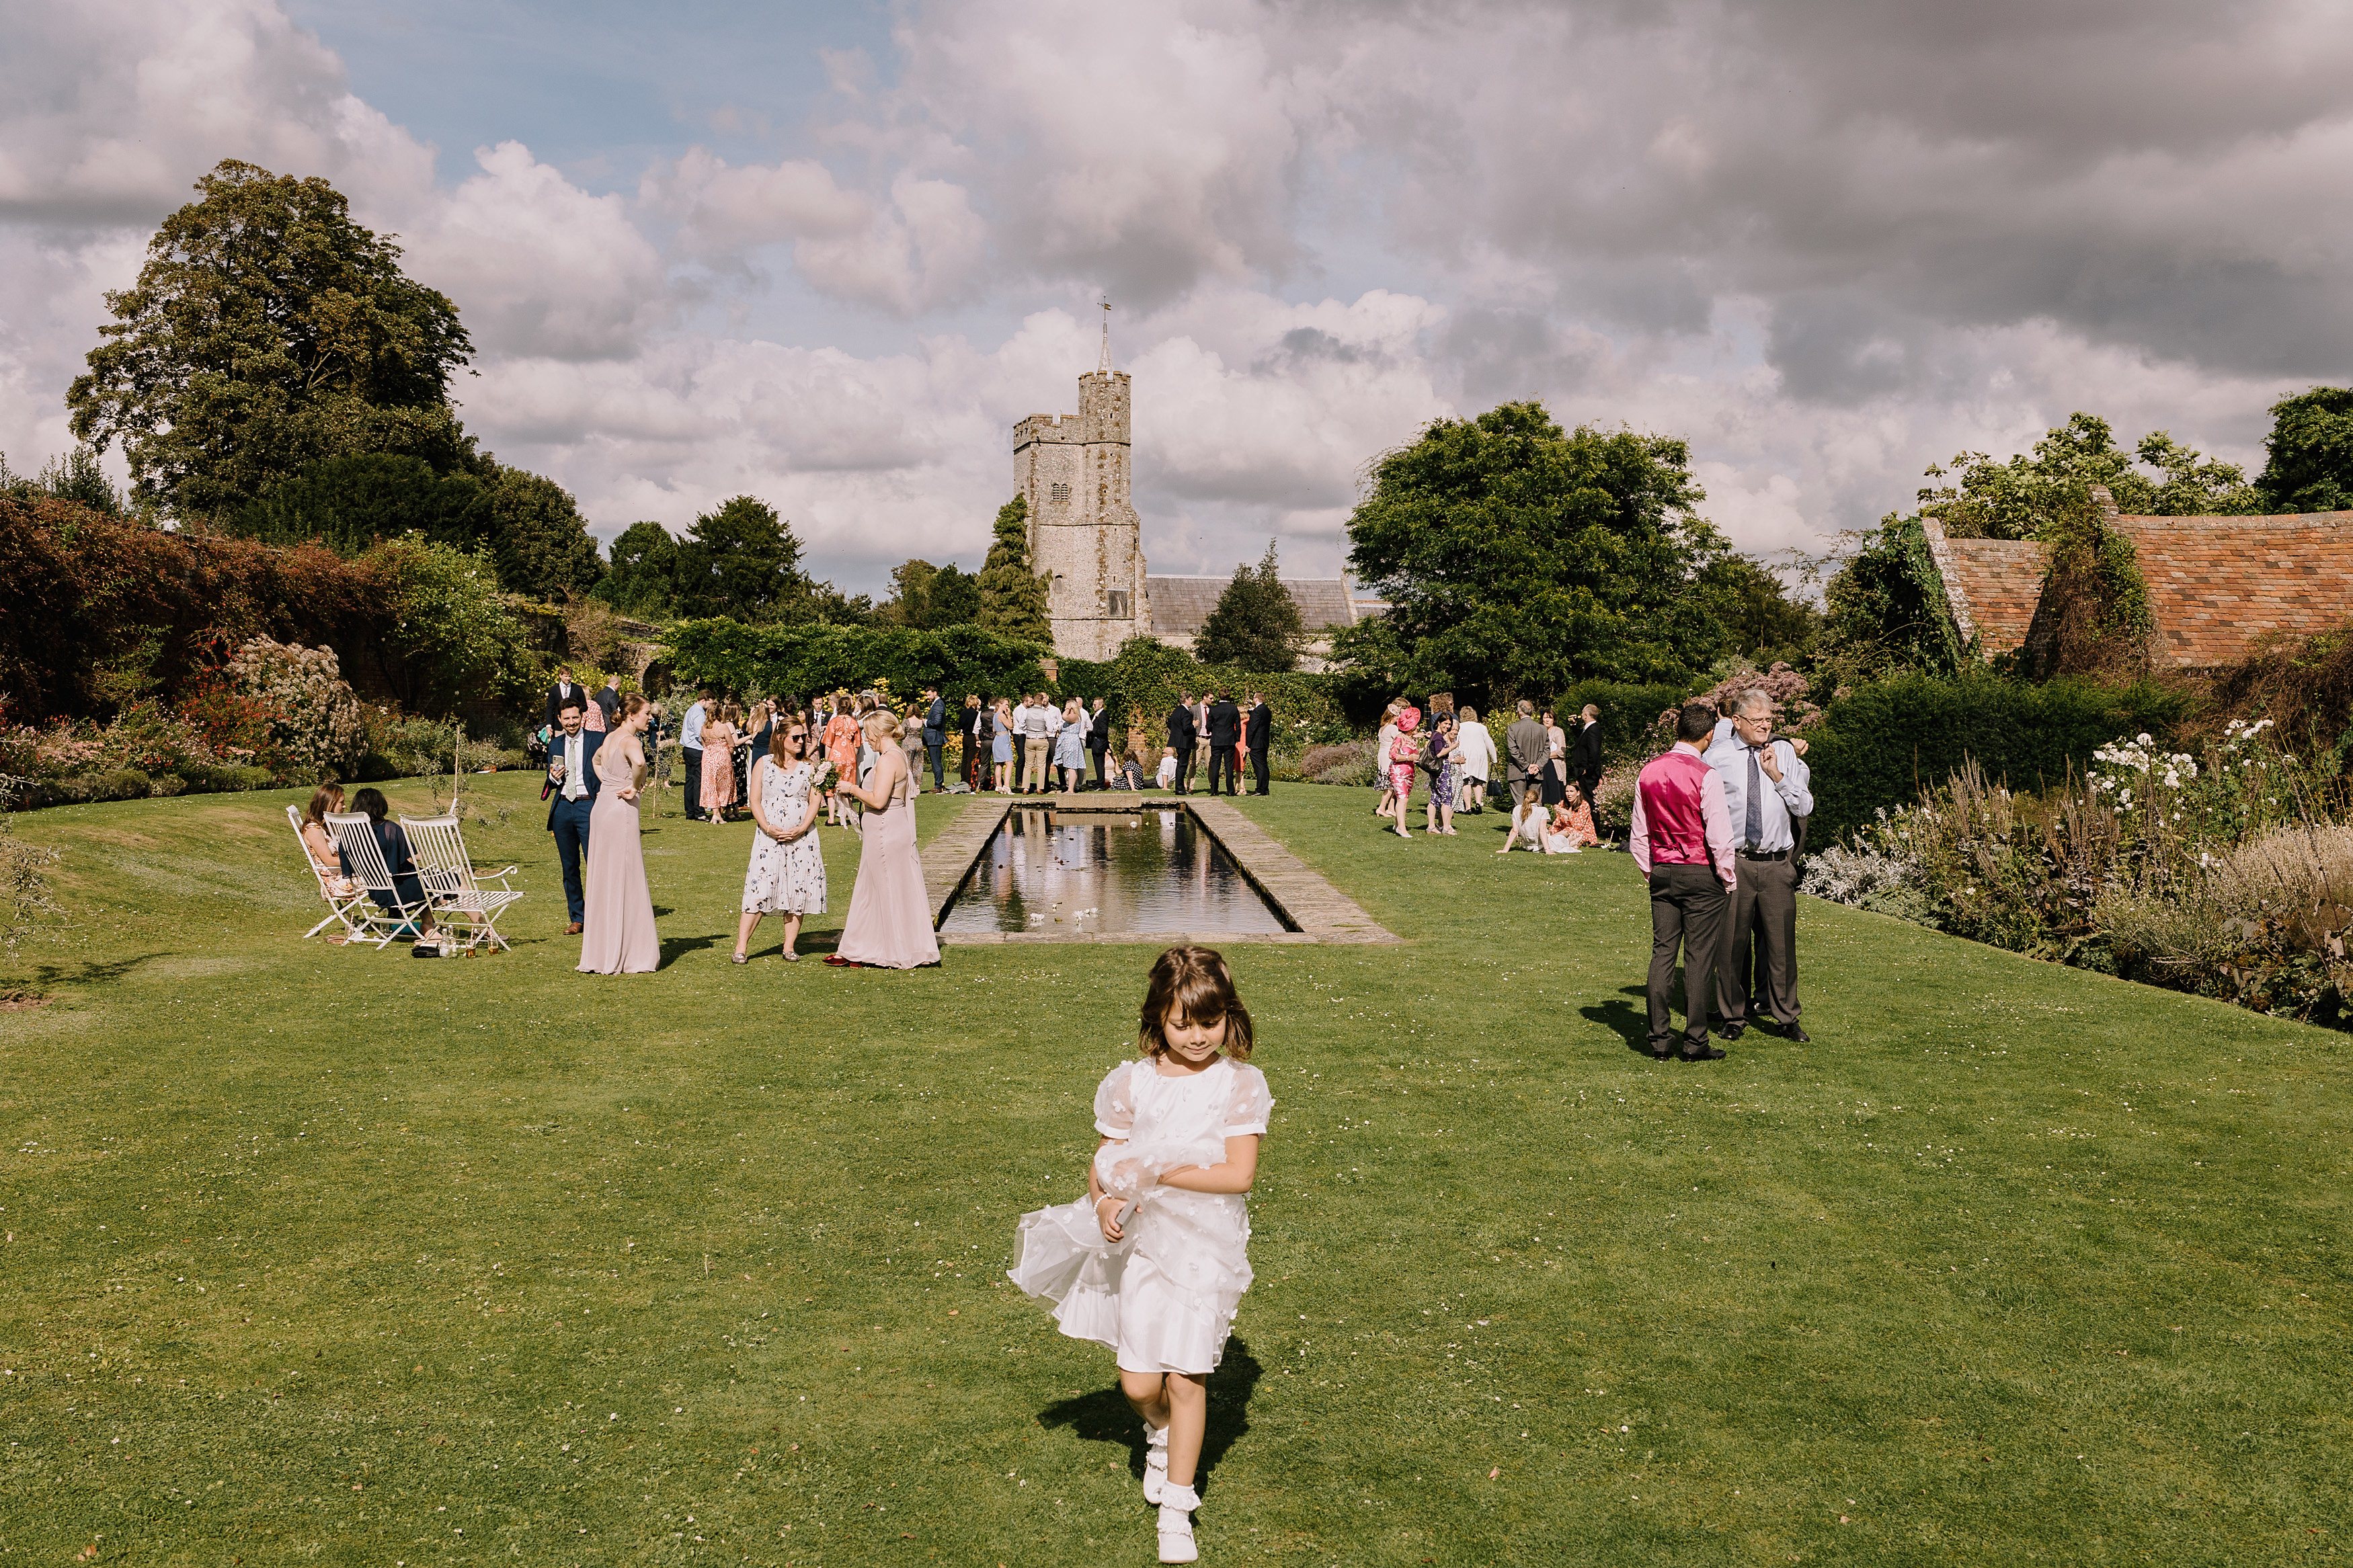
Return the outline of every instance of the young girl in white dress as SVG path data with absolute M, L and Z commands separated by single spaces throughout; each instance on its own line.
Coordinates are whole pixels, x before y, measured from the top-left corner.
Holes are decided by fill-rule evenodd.
M 1114 1349 L 1121 1387 L 1146 1428 L 1145 1499 L 1158 1507 L 1159 1559 L 1163 1563 L 1198 1561 L 1191 1516 L 1207 1413 L 1206 1378 L 1219 1365 L 1240 1300 L 1250 1283 L 1246 1203 L 1273 1101 L 1262 1071 L 1247 1064 L 1253 1045 L 1250 1021 L 1219 953 L 1189 944 L 1165 951 L 1151 972 L 1140 1023 L 1141 1059 L 1113 1068 L 1095 1096 L 1096 1129 L 1103 1137 L 1089 1172 L 1087 1198 L 1023 1215 L 1009 1278 L 1026 1292 L 1051 1303 L 1061 1332 Z

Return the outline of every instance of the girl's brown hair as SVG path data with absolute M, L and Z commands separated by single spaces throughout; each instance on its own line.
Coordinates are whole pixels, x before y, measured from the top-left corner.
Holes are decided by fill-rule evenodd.
M 1247 1061 L 1253 1047 L 1250 1015 L 1238 996 L 1229 967 L 1218 951 L 1189 944 L 1165 950 L 1151 970 L 1140 1018 L 1139 1040 L 1144 1055 L 1156 1058 L 1169 1050 L 1164 1022 L 1173 1016 L 1195 1026 L 1226 1022 L 1222 1053 L 1235 1061 Z
M 341 813 L 344 800 L 344 792 L 339 784 L 328 783 L 320 785 L 315 791 L 309 804 L 305 816 L 307 821 L 323 826 L 323 816 L 329 813 Z

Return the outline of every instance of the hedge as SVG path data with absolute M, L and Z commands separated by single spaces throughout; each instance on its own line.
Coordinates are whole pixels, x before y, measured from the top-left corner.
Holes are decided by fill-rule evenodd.
M 967 626 L 935 632 L 860 626 L 757 626 L 721 617 L 677 622 L 665 638 L 674 680 L 739 697 L 754 693 L 808 700 L 836 689 L 855 690 L 885 679 L 895 695 L 909 698 L 934 684 L 952 703 L 960 704 L 967 691 L 994 697 L 1045 689 L 1048 683 L 1039 660 L 1045 650 Z
M 1883 809 L 1915 801 L 1923 787 L 1940 784 L 1968 759 L 1974 758 L 1989 777 L 2021 791 L 2036 790 L 2084 769 L 2093 751 L 2113 740 L 2147 731 L 2162 741 L 2191 716 L 2194 701 L 2187 692 L 2147 680 L 2115 687 L 2071 678 L 2035 684 L 1972 672 L 1951 679 L 1913 675 L 1876 683 L 1833 700 L 1810 735 L 1808 759 L 1816 802 L 1809 842 L 1826 846 Z

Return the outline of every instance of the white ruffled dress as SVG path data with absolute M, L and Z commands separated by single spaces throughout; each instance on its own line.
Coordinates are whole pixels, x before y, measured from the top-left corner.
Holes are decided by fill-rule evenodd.
M 1222 1057 L 1199 1073 L 1169 1078 L 1148 1058 L 1116 1067 L 1103 1080 L 1095 1099 L 1096 1129 L 1112 1141 L 1099 1151 L 1095 1166 L 1106 1193 L 1144 1194 L 1118 1245 L 1106 1243 L 1089 1198 L 1029 1213 L 1020 1220 L 1010 1279 L 1027 1293 L 1053 1304 L 1053 1315 L 1063 1334 L 1111 1346 L 1123 1371 L 1206 1375 L 1219 1365 L 1240 1300 L 1253 1279 L 1247 1258 L 1248 1211 L 1242 1195 L 1196 1193 L 1145 1181 L 1176 1166 L 1219 1164 L 1226 1137 L 1265 1133 L 1273 1100 L 1262 1071 Z

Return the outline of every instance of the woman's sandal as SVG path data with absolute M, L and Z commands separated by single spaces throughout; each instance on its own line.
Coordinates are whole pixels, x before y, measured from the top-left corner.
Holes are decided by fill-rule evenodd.
M 744 952 L 739 951 L 732 954 L 731 962 L 735 964 L 741 965 L 749 963 L 748 956 Z

